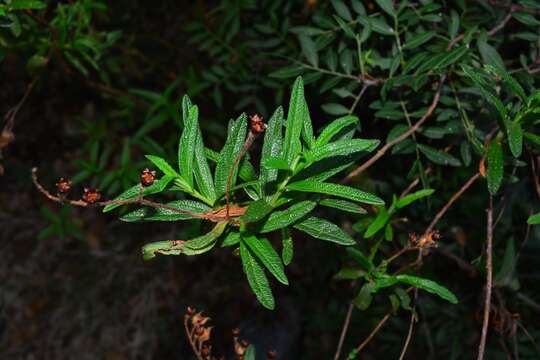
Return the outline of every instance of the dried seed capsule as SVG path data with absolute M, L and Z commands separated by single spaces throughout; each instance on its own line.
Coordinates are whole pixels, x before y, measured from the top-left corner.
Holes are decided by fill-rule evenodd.
M 151 185 L 154 183 L 156 175 L 156 172 L 147 168 L 143 170 L 141 174 L 140 179 L 142 186 L 146 187 Z
M 97 202 L 101 199 L 101 195 L 99 191 L 97 189 L 91 188 L 84 188 L 84 192 L 82 198 L 82 200 L 89 204 L 93 204 Z
M 263 121 L 263 118 L 257 114 L 250 116 L 250 123 L 251 131 L 256 134 L 258 134 L 264 132 L 267 126 Z
M 268 351 L 267 355 L 267 359 L 270 360 L 275 359 L 277 356 L 277 351 L 275 350 L 271 350 L 269 351 Z
M 58 194 L 65 194 L 69 192 L 71 188 L 72 182 L 69 180 L 62 178 L 60 178 L 56 184 Z

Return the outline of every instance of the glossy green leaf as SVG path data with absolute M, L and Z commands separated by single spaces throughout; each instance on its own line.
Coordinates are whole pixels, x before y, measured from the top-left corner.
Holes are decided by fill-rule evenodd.
M 241 218 L 242 221 L 246 223 L 256 222 L 262 219 L 270 213 L 274 208 L 264 200 L 262 199 L 253 202 L 249 205 L 245 213 Z
M 436 33 L 432 31 L 425 31 L 427 32 L 422 32 L 409 40 L 404 44 L 403 49 L 413 49 L 427 42 L 432 39 L 435 35 Z
M 263 195 L 269 191 L 268 186 L 269 184 L 277 179 L 278 170 L 274 168 L 269 168 L 263 165 L 269 158 L 278 158 L 281 154 L 283 138 L 282 137 L 283 111 L 282 107 L 278 107 L 268 122 L 267 128 L 265 132 L 264 141 L 261 154 L 260 180 L 263 188 Z M 269 199 L 268 195 L 267 199 Z
M 434 193 L 435 189 L 423 189 L 418 191 L 411 194 L 407 195 L 400 199 L 396 202 L 396 208 L 400 209 L 407 206 L 413 202 L 419 199 L 429 196 Z
M 351 21 L 352 20 L 352 16 L 346 4 L 341 0 L 331 0 L 331 3 L 334 8 L 336 12 L 339 16 L 347 21 Z
M 426 145 L 418 144 L 418 149 L 430 160 L 434 163 L 441 165 L 458 167 L 462 165 L 461 164 L 460 160 L 453 156 L 445 152 L 438 150 Z
M 344 200 L 336 199 L 324 199 L 319 202 L 320 205 L 333 208 L 352 213 L 362 214 L 366 214 L 368 212 L 363 208 L 355 203 Z
M 145 196 L 162 192 L 166 187 L 173 179 L 175 177 L 168 175 L 164 175 L 161 179 L 157 180 L 150 186 L 143 188 L 142 195 Z M 140 184 L 137 184 L 117 196 L 114 200 L 126 200 L 135 198 L 141 195 L 141 186 Z M 117 204 L 111 204 L 104 207 L 102 211 L 105 213 L 123 205 Z
M 331 195 L 363 203 L 375 205 L 384 205 L 384 201 L 376 196 L 372 194 L 358 190 L 358 189 L 342 185 L 320 182 L 309 180 L 304 180 L 289 184 L 287 187 L 290 190 Z
M 235 231 L 230 231 L 223 240 L 221 244 L 221 247 L 228 247 L 238 245 L 240 242 L 241 236 L 239 232 Z
M 359 294 L 353 299 L 353 303 L 361 310 L 366 310 L 371 304 L 373 297 L 373 293 L 375 288 L 375 284 L 371 282 L 368 282 L 364 284 L 360 290 Z
M 247 245 L 251 251 L 278 281 L 285 285 L 288 285 L 288 280 L 284 271 L 282 260 L 270 243 L 266 238 L 258 238 L 252 235 L 246 237 L 242 237 L 241 241 Z
M 491 194 L 495 194 L 501 186 L 503 178 L 504 171 L 504 167 L 503 150 L 501 144 L 496 141 L 492 141 L 489 145 L 487 157 L 487 179 L 488 189 Z
M 174 240 L 154 242 L 143 246 L 142 251 L 144 260 L 148 260 L 154 258 L 157 254 L 168 255 L 177 255 L 184 254 L 189 256 L 202 254 L 212 249 L 220 235 L 223 233 L 227 225 L 226 221 L 216 224 L 210 232 L 206 234 L 190 240 L 184 241 L 176 241 Z
M 388 212 L 384 207 L 380 207 L 377 215 L 373 221 L 369 226 L 365 232 L 364 235 L 365 238 L 369 238 L 373 236 L 383 228 L 386 224 L 390 218 L 390 214 Z
M 540 213 L 536 213 L 538 214 L 531 215 L 527 220 L 527 223 L 531 225 L 535 225 L 540 224 Z
M 341 115 L 348 114 L 349 110 L 349 109 L 342 105 L 337 103 L 326 103 L 328 104 L 324 104 L 321 106 L 323 110 L 324 111 L 329 114 L 338 116 Z
M 513 156 L 517 158 L 521 156 L 523 144 L 523 131 L 521 127 L 520 123 L 512 121 L 513 122 L 508 122 L 507 127 L 507 132 L 508 144 L 510 149 Z
M 336 243 L 338 244 L 347 246 L 356 244 L 355 240 L 346 233 L 338 226 L 324 219 L 314 217 L 310 217 L 295 224 L 294 228 L 310 235 L 315 238 Z
M 523 102 L 527 102 L 527 97 L 525 92 L 522 86 L 504 69 L 500 68 L 496 66 L 489 65 L 485 65 L 485 68 L 490 72 L 496 75 L 501 78 L 506 85 L 512 90 L 513 94 L 517 95 Z
M 244 272 L 246 275 L 251 288 L 259 301 L 265 308 L 272 310 L 275 308 L 275 302 L 269 283 L 262 266 L 252 253 L 244 242 L 240 242 L 240 255 L 242 262 Z
M 333 137 L 337 135 L 344 129 L 351 125 L 355 124 L 360 120 L 356 116 L 350 115 L 345 116 L 335 120 L 323 129 L 323 130 L 316 140 L 314 147 L 319 147 L 325 145 L 331 141 Z
M 356 268 L 349 267 L 345 267 L 340 269 L 338 273 L 337 273 L 333 276 L 333 280 L 355 280 L 360 278 L 366 274 L 364 270 Z
M 232 166 L 237 156 L 240 152 L 243 146 L 246 136 L 247 128 L 246 115 L 242 113 L 237 120 L 230 123 L 226 141 L 218 159 L 215 172 L 215 186 L 218 197 L 224 194 L 226 190 L 227 183 Z M 230 184 L 231 188 L 235 185 L 238 172 L 238 167 L 233 170 Z
M 216 199 L 216 192 L 212 175 L 205 153 L 205 149 L 201 132 L 199 128 L 195 145 L 194 156 L 195 154 L 194 163 L 194 170 L 195 180 L 197 184 L 199 191 L 207 198 L 213 203 Z M 240 174 L 242 174 L 243 168 L 240 169 Z
M 261 233 L 265 233 L 281 229 L 293 224 L 304 217 L 312 211 L 316 207 L 316 202 L 307 200 L 296 203 L 285 210 L 272 212 L 271 214 L 265 222 L 261 229 Z
M 505 66 L 501 56 L 496 49 L 492 46 L 488 44 L 485 37 L 481 37 L 478 41 L 478 47 L 481 57 L 485 64 L 488 64 L 501 69 L 505 69 Z
M 168 175 L 174 177 L 181 177 L 166 160 L 158 156 L 150 155 L 146 155 L 146 158 L 150 160 L 154 165 L 166 175 Z
M 275 169 L 276 170 L 290 170 L 290 168 L 289 164 L 286 160 L 282 158 L 272 157 L 267 157 L 262 164 L 262 168 L 269 170 Z
M 304 95 L 304 87 L 302 78 L 298 77 L 294 83 L 289 104 L 289 108 L 286 123 L 285 137 L 283 147 L 284 158 L 290 166 L 291 165 L 296 156 L 299 154 L 302 148 L 300 139 L 304 121 L 306 118 L 307 110 Z
M 286 227 L 281 229 L 282 241 L 282 259 L 285 266 L 289 265 L 292 261 L 294 256 L 294 246 L 292 237 L 290 232 L 288 228 L 287 229 Z
M 359 264 L 363 269 L 367 271 L 371 271 L 372 270 L 374 266 L 371 260 L 358 249 L 353 247 L 348 247 L 346 250 L 349 256 Z
M 120 220 L 127 222 L 148 221 L 173 221 L 193 219 L 197 218 L 196 216 L 186 213 L 179 213 L 169 209 L 144 207 L 128 213 L 120 217 Z M 172 208 L 183 211 L 187 211 L 193 213 L 206 213 L 213 210 L 205 204 L 196 201 L 188 200 L 178 200 L 164 204 Z
M 7 6 L 9 10 L 32 10 L 30 9 L 36 10 L 43 9 L 47 7 L 47 5 L 45 2 L 36 0 L 12 0 Z
M 424 290 L 437 295 L 453 304 L 458 304 L 458 299 L 451 291 L 444 287 L 431 280 L 409 275 L 397 275 L 396 278 L 401 282 Z
M 193 162 L 195 155 L 195 148 L 199 131 L 198 114 L 198 107 L 194 105 L 189 108 L 188 118 L 184 120 L 184 127 L 179 144 L 178 157 L 180 173 L 189 186 L 193 188 Z
M 353 139 L 349 140 L 340 140 L 317 147 L 309 151 L 305 152 L 305 157 L 308 163 L 312 163 L 330 157 L 346 155 L 363 151 L 370 152 L 374 150 L 379 144 L 379 140 L 363 139 Z
M 375 0 L 378 5 L 389 15 L 391 16 L 395 16 L 395 12 L 392 0 Z

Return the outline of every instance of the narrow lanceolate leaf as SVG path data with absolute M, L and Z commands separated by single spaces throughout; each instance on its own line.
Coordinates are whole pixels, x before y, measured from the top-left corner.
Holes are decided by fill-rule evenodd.
M 325 127 L 317 139 L 315 143 L 315 147 L 319 147 L 324 145 L 328 143 L 345 128 L 353 124 L 355 124 L 360 120 L 355 116 L 349 115 L 337 119 Z
M 194 170 L 195 180 L 197 184 L 199 191 L 207 198 L 213 203 L 216 199 L 216 193 L 213 180 L 212 174 L 205 154 L 205 150 L 202 135 L 200 128 L 199 128 L 195 145 L 194 156 Z
M 147 160 L 148 159 L 166 175 L 168 175 L 174 177 L 181 177 L 168 162 L 164 159 L 158 156 L 150 155 L 146 155 Z
M 418 149 L 430 160 L 434 163 L 441 165 L 458 167 L 461 166 L 461 161 L 455 157 L 445 152 L 438 150 L 426 145 L 418 144 Z
M 305 119 L 307 110 L 304 95 L 304 89 L 302 77 L 298 77 L 294 83 L 291 95 L 286 123 L 285 140 L 284 138 L 283 151 L 284 157 L 288 164 L 291 165 L 294 159 L 301 152 L 301 141 L 300 139 L 302 131 L 304 119 Z
M 245 213 L 241 218 L 242 222 L 249 223 L 256 222 L 262 219 L 266 216 L 272 211 L 273 207 L 264 200 L 262 199 L 251 203 Z
M 282 170 L 290 170 L 290 168 L 289 164 L 285 159 L 276 157 L 269 157 L 261 164 L 263 168 L 269 169 Z
M 275 303 L 268 280 L 260 263 L 254 256 L 245 243 L 241 241 L 240 246 L 240 255 L 242 262 L 244 273 L 245 273 L 251 288 L 259 301 L 265 308 L 272 310 L 275 308 Z
M 423 189 L 411 194 L 407 195 L 400 199 L 396 202 L 396 207 L 399 209 L 407 206 L 413 202 L 424 197 L 430 196 L 436 190 L 432 189 Z
M 198 106 L 190 106 L 189 112 L 187 121 L 184 121 L 184 127 L 181 138 L 180 138 L 178 154 L 179 167 L 180 173 L 189 186 L 193 188 L 193 163 L 197 138 L 199 130 L 198 115 Z
M 379 140 L 357 139 L 350 140 L 339 140 L 313 149 L 306 152 L 305 156 L 308 163 L 312 163 L 329 157 L 347 155 L 363 151 L 369 152 L 374 150 L 378 146 L 380 142 Z
M 326 183 L 309 180 L 304 180 L 289 184 L 287 187 L 290 190 L 325 194 L 339 197 L 363 203 L 375 205 L 384 205 L 384 201 L 378 197 L 372 194 L 358 190 L 358 189 L 342 185 L 330 183 Z
M 303 54 L 311 65 L 315 67 L 318 67 L 319 58 L 318 56 L 317 49 L 315 43 L 311 38 L 311 37 L 303 35 L 299 35 L 298 38 L 301 46 L 302 52 Z
M 362 214 L 366 214 L 368 212 L 363 208 L 355 203 L 344 200 L 336 199 L 324 199 L 319 202 L 320 205 L 333 208 L 352 213 Z
M 242 149 L 245 139 L 247 130 L 246 115 L 242 114 L 236 121 L 231 122 L 228 132 L 226 143 L 220 153 L 215 172 L 215 186 L 218 197 L 225 193 L 229 172 L 231 169 L 235 159 Z M 233 175 L 231 179 L 231 188 L 235 185 L 238 172 L 237 168 L 233 170 Z
M 491 194 L 495 194 L 501 186 L 503 178 L 504 171 L 504 167 L 503 150 L 501 144 L 496 141 L 492 141 L 489 145 L 487 157 L 488 168 L 487 171 L 487 179 L 488 189 Z
M 282 260 L 270 243 L 266 238 L 258 238 L 254 236 L 242 237 L 242 242 L 245 242 L 252 252 L 278 281 L 285 285 L 288 285 L 288 280 L 284 271 Z
M 308 107 L 306 100 L 304 100 L 305 111 L 301 136 L 302 139 L 306 145 L 308 149 L 310 149 L 314 146 L 315 140 L 314 136 L 312 123 Z
M 407 41 L 403 47 L 405 49 L 413 49 L 425 43 L 431 39 L 436 33 L 432 31 L 426 31 L 424 32 L 419 33 L 421 34 L 416 35 L 408 41 Z
M 453 304 L 457 304 L 458 300 L 456 296 L 449 290 L 445 287 L 442 286 L 431 280 L 409 275 L 397 275 L 396 277 L 398 280 L 400 282 L 411 285 L 437 295 Z
M 208 233 L 199 237 L 187 241 L 175 240 L 163 241 L 155 242 L 145 245 L 142 250 L 144 260 L 148 260 L 155 257 L 157 254 L 170 255 L 177 255 L 184 254 L 190 256 L 204 253 L 212 249 L 220 235 L 223 233 L 227 225 L 226 221 L 216 224 L 212 230 Z
M 282 259 L 285 266 L 289 265 L 292 262 L 294 254 L 294 249 L 293 240 L 290 232 L 288 228 L 283 228 L 282 230 L 281 228 L 282 238 Z
M 489 65 L 485 65 L 485 68 L 490 72 L 500 77 L 507 86 L 512 90 L 513 94 L 519 96 L 522 101 L 526 102 L 527 98 L 526 94 L 523 88 L 506 70 L 496 66 Z
M 278 107 L 268 122 L 267 128 L 265 132 L 264 141 L 261 154 L 260 180 L 262 188 L 263 195 L 267 194 L 270 190 L 268 185 L 277 179 L 278 170 L 273 168 L 268 168 L 264 166 L 265 161 L 270 158 L 278 158 L 281 154 L 283 138 L 282 137 L 283 111 L 282 107 Z M 270 199 L 268 195 L 267 200 Z
M 532 215 L 528 218 L 527 223 L 531 225 L 535 225 L 540 224 L 540 213 L 539 213 Z
M 369 238 L 373 236 L 386 225 L 390 217 L 390 215 L 387 210 L 383 207 L 381 207 L 377 215 L 373 221 L 369 226 L 365 232 L 364 235 L 365 238 Z
M 232 231 L 226 235 L 221 244 L 221 247 L 228 247 L 233 246 L 239 244 L 241 237 L 240 233 L 235 231 Z
M 346 233 L 338 226 L 324 219 L 314 217 L 310 217 L 295 224 L 294 228 L 310 235 L 315 238 L 336 243 L 342 245 L 352 245 L 356 244 L 355 240 Z
M 169 209 L 159 208 L 152 208 L 144 207 L 128 213 L 119 218 L 122 221 L 128 222 L 147 221 L 172 221 L 185 220 L 197 218 L 196 214 L 202 214 L 213 210 L 208 206 L 200 202 L 189 200 L 178 200 L 164 204 L 167 206 L 182 211 L 186 211 L 186 213 L 180 213 Z
M 391 0 L 376 0 L 376 2 L 388 15 L 393 16 L 395 15 L 395 11 L 393 5 L 393 1 Z
M 520 123 L 512 121 L 507 123 L 507 135 L 509 147 L 513 156 L 517 158 L 521 156 L 522 151 L 523 135 L 523 131 L 521 127 Z
M 160 179 L 155 181 L 151 186 L 147 187 L 142 191 L 142 195 L 149 195 L 159 193 L 163 191 L 166 187 L 173 179 L 174 177 L 169 175 L 165 175 Z M 126 200 L 135 198 L 141 195 L 141 185 L 137 184 L 130 188 L 125 191 L 113 200 Z M 120 204 L 111 204 L 103 207 L 103 212 L 107 212 L 112 210 L 120 206 Z
M 273 231 L 284 228 L 298 221 L 311 212 L 316 206 L 316 202 L 307 200 L 296 203 L 285 210 L 272 212 L 272 213 L 265 222 L 261 229 L 261 233 L 265 233 Z

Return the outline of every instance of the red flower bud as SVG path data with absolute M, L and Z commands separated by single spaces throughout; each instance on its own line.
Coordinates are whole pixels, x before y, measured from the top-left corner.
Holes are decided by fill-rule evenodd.
M 84 192 L 82 198 L 82 200 L 89 204 L 93 204 L 97 202 L 101 199 L 101 194 L 97 189 L 91 188 L 84 188 Z
M 62 178 L 60 178 L 56 184 L 58 194 L 65 194 L 69 192 L 71 188 L 72 182 L 69 180 Z
M 140 179 L 142 186 L 146 187 L 151 185 L 154 183 L 156 175 L 156 172 L 151 170 L 147 168 L 146 169 L 142 171 L 140 178 Z
M 250 116 L 250 121 L 251 131 L 256 134 L 258 134 L 264 132 L 267 126 L 263 121 L 263 118 L 257 114 Z

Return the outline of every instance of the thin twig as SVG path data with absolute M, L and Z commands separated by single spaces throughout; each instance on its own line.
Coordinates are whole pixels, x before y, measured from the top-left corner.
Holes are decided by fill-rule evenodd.
M 388 143 L 379 150 L 369 159 L 346 176 L 340 183 L 349 183 L 352 179 L 372 165 L 378 160 L 391 148 L 398 143 L 399 143 L 407 138 L 417 131 L 420 126 L 432 115 L 438 104 L 440 97 L 443 85 L 446 78 L 446 74 L 443 74 L 440 78 L 438 88 L 436 91 L 431 104 L 426 112 L 418 122 L 416 123 L 405 132 Z
M 415 310 L 417 306 L 414 306 L 411 312 L 409 327 L 406 339 L 400 355 L 399 360 L 403 360 L 409 345 L 412 336 L 414 325 L 416 318 L 416 314 Z M 417 287 L 415 290 L 415 305 L 416 305 L 416 298 L 418 291 Z
M 204 213 L 197 213 L 172 207 L 165 204 L 159 203 L 149 200 L 143 198 L 142 194 L 130 199 L 120 200 L 110 200 L 91 203 L 86 202 L 83 200 L 71 200 L 61 196 L 53 195 L 48 191 L 39 183 L 37 175 L 37 168 L 32 168 L 32 179 L 34 184 L 39 191 L 50 200 L 63 204 L 67 204 L 82 207 L 104 207 L 110 205 L 120 205 L 137 204 L 154 208 L 167 210 L 174 213 L 181 214 L 185 214 L 197 218 L 204 219 L 215 222 L 221 222 L 228 219 L 229 217 L 225 215 L 224 209 L 214 210 Z M 232 207 L 230 217 L 236 217 L 243 215 L 245 208 L 241 207 Z
M 491 194 L 489 196 L 489 205 L 487 211 L 487 222 L 486 267 L 487 273 L 485 297 L 482 329 L 477 360 L 484 360 L 484 355 L 489 323 L 489 318 L 491 306 L 492 278 L 492 254 L 493 232 L 493 198 Z
M 194 353 L 196 356 L 198 360 L 204 360 L 199 351 L 197 351 L 197 347 L 193 340 L 193 332 L 189 330 L 188 322 L 190 317 L 186 315 L 184 318 L 184 328 L 190 344 L 192 348 Z
M 345 338 L 347 333 L 351 318 L 354 307 L 354 303 L 350 302 L 345 319 L 341 333 L 337 349 L 334 358 L 334 360 L 338 360 L 340 356 Z
M 364 341 L 354 350 L 356 354 L 360 353 L 362 349 L 366 346 L 382 327 L 388 320 L 393 312 L 388 312 L 379 322 Z
M 445 214 L 455 201 L 480 177 L 480 173 L 476 173 L 454 194 L 435 216 L 432 221 L 426 229 L 424 233 L 424 236 L 431 232 L 439 221 Z
M 255 139 L 258 134 L 250 130 L 242 148 L 236 158 L 234 159 L 233 164 L 229 172 L 227 180 L 225 192 L 226 200 L 226 218 L 229 219 L 230 205 L 230 189 L 233 175 L 240 161 L 251 146 Z

